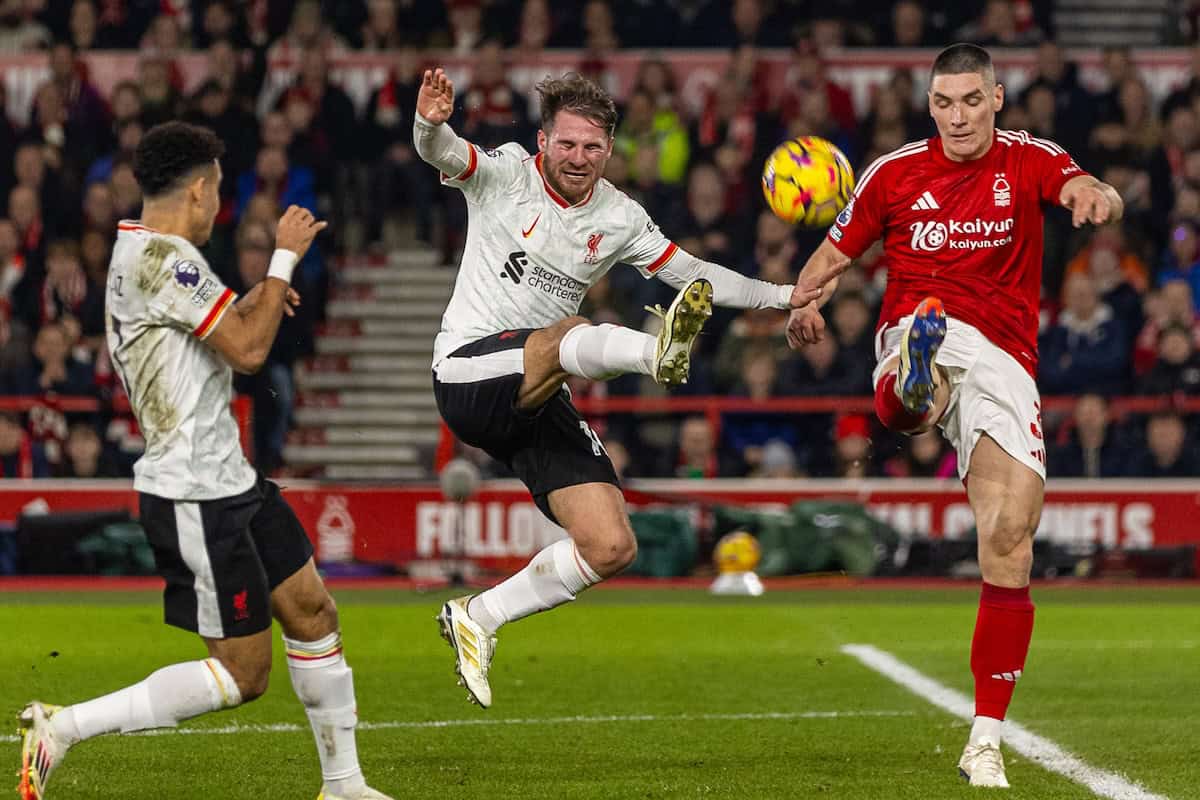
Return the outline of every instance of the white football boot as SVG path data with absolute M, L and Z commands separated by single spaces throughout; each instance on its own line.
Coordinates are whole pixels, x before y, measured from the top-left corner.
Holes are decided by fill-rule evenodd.
M 470 595 L 447 601 L 436 618 L 439 624 L 441 635 L 456 652 L 455 672 L 459 675 L 459 685 L 467 687 L 468 699 L 486 709 L 492 704 L 492 694 L 488 679 L 488 672 L 496 644 L 496 638 L 487 634 L 468 614 L 467 609 Z
M 66 755 L 70 746 L 58 739 L 49 721 L 62 707 L 33 701 L 18 714 L 19 732 L 22 736 L 21 766 L 17 791 L 20 800 L 42 800 L 46 795 L 46 786 L 50 776 Z
M 999 788 L 1009 788 L 1003 759 L 999 746 L 986 740 L 974 745 L 969 743 L 965 748 L 958 764 L 960 775 L 968 780 L 971 786 Z
M 713 304 L 713 287 L 707 279 L 696 279 L 680 290 L 670 307 L 665 311 L 659 306 L 647 306 L 646 310 L 662 319 L 662 327 L 658 334 L 654 378 L 657 383 L 667 386 L 679 385 L 687 382 L 690 366 L 690 353 L 694 342 L 706 321 L 711 317 Z

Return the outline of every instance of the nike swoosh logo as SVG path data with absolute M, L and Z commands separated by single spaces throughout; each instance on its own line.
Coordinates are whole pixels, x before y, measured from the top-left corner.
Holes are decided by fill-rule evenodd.
M 529 237 L 540 219 L 540 212 L 528 229 L 522 231 L 523 238 L 529 238 Z

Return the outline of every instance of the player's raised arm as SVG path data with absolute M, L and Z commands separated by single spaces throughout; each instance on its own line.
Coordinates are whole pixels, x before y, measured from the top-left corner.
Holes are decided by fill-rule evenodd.
M 421 158 L 447 176 L 453 177 L 461 175 L 469 169 L 472 162 L 473 148 L 466 140 L 460 137 L 446 124 L 453 111 L 454 91 L 453 83 L 441 68 L 425 71 L 417 100 L 413 136 L 415 149 Z
M 298 296 L 290 287 L 291 276 L 297 262 L 304 256 L 316 235 L 328 225 L 316 220 L 308 210 L 292 205 L 282 216 L 276 232 L 276 250 L 271 261 L 267 277 L 246 296 L 246 302 L 238 302 L 223 316 L 206 340 L 238 372 L 251 374 L 260 370 L 272 346 L 283 314 L 298 302 Z
M 1119 221 L 1123 216 L 1124 202 L 1114 187 L 1089 175 L 1079 175 L 1067 181 L 1062 187 L 1059 198 L 1059 204 L 1072 211 L 1073 226 L 1077 228 L 1088 222 L 1098 225 Z

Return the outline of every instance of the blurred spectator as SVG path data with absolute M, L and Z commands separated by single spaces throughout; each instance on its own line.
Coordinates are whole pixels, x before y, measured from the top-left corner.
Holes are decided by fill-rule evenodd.
M 115 150 L 95 160 L 88 169 L 84 181 L 85 186 L 100 182 L 107 182 L 111 177 L 114 165 L 118 159 L 131 160 L 138 144 L 144 134 L 144 127 L 139 118 L 133 117 L 116 122 L 117 144 Z
M 841 356 L 835 336 L 828 333 L 821 340 L 805 346 L 800 352 L 800 358 L 790 360 L 785 367 L 784 380 L 790 391 L 798 395 L 812 396 L 861 394 L 863 390 L 864 365 L 848 363 L 848 358 Z M 865 371 L 869 391 L 870 363 Z
M 113 192 L 108 183 L 97 182 L 88 186 L 84 194 L 83 217 L 83 230 L 99 232 L 107 236 L 112 236 L 118 220 Z
M 1132 477 L 1171 478 L 1193 478 L 1200 473 L 1200 461 L 1196 454 L 1196 448 L 1188 445 L 1186 428 L 1182 419 L 1176 412 L 1168 411 L 1152 415 L 1146 426 L 1146 441 L 1148 450 L 1134 454 L 1126 474 Z
M 616 30 L 613 12 L 609 0 L 586 0 L 582 14 L 584 32 L 583 45 L 586 51 L 596 54 L 614 51 L 621 46 Z
M 768 441 L 780 441 L 793 448 L 798 442 L 798 434 L 791 415 L 757 413 L 749 414 L 725 414 L 723 425 L 724 440 L 728 449 L 741 463 L 739 475 L 762 467 L 763 449 Z M 769 400 L 778 395 L 778 370 L 774 355 L 770 349 L 757 349 L 746 353 L 742 363 L 741 378 L 732 395 L 758 402 Z
M 674 477 L 687 478 L 714 478 L 720 474 L 714 431 L 708 419 L 702 416 L 693 416 L 684 419 L 679 427 L 677 454 L 672 467 L 664 472 Z
M 1173 227 L 1165 258 L 1164 268 L 1159 274 L 1159 284 L 1164 287 L 1171 282 L 1180 281 L 1188 284 L 1191 290 L 1194 310 L 1200 314 L 1200 250 L 1198 246 L 1197 223 L 1190 221 L 1182 221 Z
M 6 304 L 10 303 L 13 291 L 24 275 L 25 271 L 24 259 L 19 249 L 18 231 L 12 221 L 4 218 L 0 218 L 0 297 Z
M 264 367 L 255 375 L 238 375 L 234 383 L 238 391 L 250 395 L 254 402 L 254 450 L 256 467 L 267 475 L 275 472 L 282 465 L 282 452 L 287 432 L 290 426 L 295 393 L 293 371 L 296 361 L 313 353 L 313 307 L 304 284 L 300 283 L 294 286 L 301 293 L 302 301 L 294 316 L 284 316 Z M 239 227 L 236 243 L 237 275 L 229 286 L 243 296 L 265 278 L 274 247 L 272 230 L 262 222 L 248 221 Z
M 1148 172 L 1151 184 L 1151 203 L 1157 218 L 1164 220 L 1171 210 L 1176 191 L 1186 179 L 1185 168 L 1185 157 L 1200 141 L 1200 128 L 1197 124 L 1196 114 L 1190 106 L 1180 106 L 1171 111 L 1167 119 L 1161 144 L 1151 155 L 1148 165 Z M 1158 229 L 1163 230 L 1160 222 Z
M 150 54 L 143 57 L 139 67 L 139 85 L 141 100 L 141 119 L 147 129 L 177 118 L 182 108 L 182 102 L 179 88 L 172 82 L 171 65 L 169 60 L 163 55 Z
M 1055 477 L 1108 478 L 1120 476 L 1125 468 L 1129 450 L 1110 421 L 1107 401 L 1099 394 L 1089 393 L 1081 395 L 1076 401 L 1071 421 L 1060 429 L 1057 443 L 1049 448 L 1048 473 Z
M 845 414 L 837 419 L 835 430 L 835 468 L 837 477 L 846 478 L 864 478 L 872 475 L 870 427 L 869 419 L 865 415 L 855 414 Z
M 258 145 L 257 122 L 253 115 L 232 102 L 232 96 L 227 88 L 215 79 L 209 79 L 200 85 L 192 96 L 190 110 L 182 117 L 187 122 L 209 128 L 221 139 L 225 146 L 225 152 L 221 159 L 222 173 L 229 176 L 238 176 L 252 167 Z M 222 182 L 222 196 L 231 197 L 235 191 L 234 181 Z
M 169 56 L 187 48 L 179 22 L 175 15 L 167 13 L 161 13 L 153 17 L 140 42 L 140 49 L 165 56 Z
M 330 69 L 326 53 L 317 47 L 301 52 L 299 78 L 285 94 L 281 104 L 297 137 L 305 136 L 309 138 L 315 155 L 320 161 L 312 166 L 317 169 L 319 185 L 328 185 L 331 191 L 335 182 L 342 179 L 350 164 L 358 158 L 359 134 L 354 106 L 348 95 L 329 80 Z M 329 171 L 329 179 L 322 179 L 322 171 Z
M 806 41 L 800 40 L 793 51 L 793 58 L 785 79 L 786 91 L 780 105 L 780 114 L 785 123 L 799 115 L 803 104 L 804 94 L 811 92 L 819 92 L 825 94 L 830 115 L 841 130 L 853 133 L 857 127 L 851 95 L 846 89 L 834 83 L 827 77 L 825 67 L 817 51 Z
M 0 411 L 0 477 L 13 478 L 36 478 L 49 477 L 50 469 L 43 446 L 39 442 L 34 442 L 16 415 L 11 412 Z
M 294 204 L 316 212 L 317 202 L 312 171 L 306 167 L 291 165 L 284 150 L 277 147 L 264 147 L 258 153 L 253 171 L 242 173 L 237 182 L 235 217 L 240 220 L 253 196 L 261 193 L 273 199 L 279 208 L 285 209 Z
M 1147 295 L 1146 312 L 1146 321 L 1134 344 L 1134 370 L 1136 375 L 1143 375 L 1153 367 L 1158 358 L 1160 332 L 1172 325 L 1178 325 L 1192 332 L 1193 349 L 1200 349 L 1200 316 L 1194 308 L 1191 286 L 1184 280 L 1174 279 L 1163 284 L 1161 289 Z
M 434 198 L 434 176 L 427 166 L 416 157 L 411 144 L 411 131 L 413 123 L 413 100 L 420 86 L 421 74 L 420 53 L 413 47 L 404 47 L 397 51 L 393 67 L 385 84 L 371 96 L 364 115 L 366 146 L 369 161 L 372 165 L 367 182 L 370 200 L 362 205 L 367 211 L 367 237 L 369 242 L 381 242 L 385 217 L 397 207 L 409 208 L 415 217 L 417 237 L 426 242 L 432 242 L 432 206 Z
M 27 368 L 10 376 L 8 385 L 3 388 L 4 393 L 31 396 L 38 396 L 51 392 L 64 395 L 79 395 L 91 393 L 94 385 L 91 367 L 73 358 L 71 352 L 70 332 L 61 322 L 47 322 L 37 329 L 33 345 L 34 362 Z
M 914 0 L 901 0 L 893 5 L 891 15 L 891 26 L 886 44 L 895 47 L 928 47 L 936 44 L 927 28 L 927 21 L 924 7 Z
M 872 327 L 873 314 L 871 309 L 861 292 L 845 289 L 836 293 L 831 304 L 830 321 L 832 325 L 832 331 L 827 333 L 835 336 L 843 358 L 847 359 L 852 367 L 857 366 L 863 371 L 863 393 L 870 392 L 870 377 L 874 362 L 874 331 Z
M 248 66 L 243 55 L 236 50 L 230 42 L 223 40 L 215 41 L 208 49 L 207 55 L 208 78 L 217 81 L 231 96 L 233 105 L 249 113 L 255 112 L 266 71 L 266 59 L 260 48 L 250 52 L 252 58 Z
M 714 364 L 714 372 L 717 388 L 724 392 L 734 387 L 741 378 L 743 364 L 750 353 L 766 351 L 771 354 L 773 363 L 784 363 L 792 358 L 786 339 L 787 313 L 776 309 L 750 309 L 744 311 L 735 319 L 721 338 Z
M 122 471 L 114 458 L 106 449 L 94 424 L 89 421 L 80 421 L 71 424 L 63 449 L 63 458 L 54 471 L 55 477 L 68 478 L 110 478 L 122 476 Z
M 80 257 L 84 271 L 90 281 L 98 286 L 103 287 L 106 282 L 112 247 L 112 230 L 105 232 L 94 230 L 85 230 L 80 241 Z
M 109 184 L 113 194 L 118 219 L 140 219 L 142 198 L 141 191 L 133 171 L 131 157 L 119 156 L 114 162 Z
M 199 25 L 193 24 L 192 32 L 193 44 L 197 49 L 205 49 L 210 47 L 216 42 L 225 42 L 236 43 L 240 48 L 249 45 L 249 39 L 244 19 L 231 0 L 210 0 L 201 5 Z M 193 4 L 194 11 L 197 4 Z
M 1193 328 L 1177 323 L 1170 323 L 1160 332 L 1158 344 L 1158 358 L 1149 372 L 1140 379 L 1138 389 L 1140 393 L 1150 395 L 1167 395 L 1180 393 L 1200 396 L 1200 355 L 1195 347 Z
M 5 0 L 0 6 L 0 54 L 27 52 L 43 48 L 51 41 L 51 32 L 36 19 L 39 3 L 22 0 Z
M 689 171 L 685 210 L 683 218 L 672 238 L 682 248 L 699 258 L 717 263 L 726 264 L 733 260 L 735 253 L 734 243 L 739 232 L 734 229 L 732 215 L 726 204 L 726 187 L 720 171 L 712 164 L 698 164 Z
M 8 94 L 4 82 L 0 80 L 0 153 L 10 153 L 15 149 L 18 138 L 18 130 L 8 115 Z M 6 192 L 13 184 L 12 164 L 9 158 L 0 157 L 0 188 Z
M 1140 297 L 1149 287 L 1149 269 L 1145 263 L 1128 245 L 1121 225 L 1108 225 L 1096 229 L 1086 247 L 1067 265 L 1066 276 L 1085 275 L 1090 277 L 1105 304 L 1110 308 L 1126 333 L 1138 330 L 1142 325 Z
M 111 97 L 111 112 L 114 119 L 114 125 L 133 120 L 141 120 L 143 105 L 140 85 L 136 82 L 127 80 L 119 83 L 114 87 Z
M 1044 41 L 1037 47 L 1036 73 L 1027 88 L 1027 93 L 1038 87 L 1044 87 L 1052 91 L 1055 140 L 1069 152 L 1082 153 L 1086 147 L 1087 135 L 1094 113 L 1094 99 L 1079 81 L 1077 64 L 1066 60 L 1061 47 L 1052 41 Z
M 40 199 L 40 218 L 51 226 L 53 234 L 67 234 L 75 232 L 79 215 L 77 209 L 67 205 L 75 199 L 60 171 L 47 164 L 46 157 L 47 153 L 54 155 L 56 151 L 35 141 L 26 141 L 18 146 L 13 159 L 16 184 L 31 189 Z
M 636 91 L 630 96 L 625 112 L 614 139 L 614 150 L 620 150 L 631 163 L 631 177 L 637 181 L 641 167 L 638 152 L 644 148 L 653 148 L 657 156 L 654 163 L 657 181 L 667 184 L 677 184 L 682 181 L 687 169 L 690 147 L 686 130 L 674 109 L 657 107 L 654 99 L 648 92 Z
M 883 473 L 889 477 L 912 478 L 932 478 L 951 479 L 957 477 L 957 456 L 948 446 L 940 431 L 935 429 L 904 438 L 903 449 L 901 453 L 887 460 L 883 466 Z
M 659 57 L 650 56 L 642 59 L 639 64 L 630 96 L 636 92 L 644 92 L 651 97 L 655 110 L 665 109 L 680 113 L 680 101 L 675 73 L 669 63 Z
M 399 26 L 398 10 L 396 0 L 367 0 L 367 19 L 361 27 L 360 48 L 367 51 L 388 51 L 396 49 L 406 44 Z
M 79 321 L 85 336 L 98 336 L 104 332 L 103 289 L 89 281 L 82 267 L 77 241 L 71 239 L 58 239 L 47 245 L 44 277 L 27 276 L 33 292 L 22 296 L 18 311 L 29 330 L 35 330 L 45 323 L 71 317 Z
M 1087 275 L 1077 274 L 1067 278 L 1064 289 L 1065 306 L 1057 322 L 1039 341 L 1040 357 L 1039 383 L 1048 394 L 1069 393 L 1085 386 L 1105 395 L 1118 394 L 1126 388 L 1129 368 L 1129 332 L 1123 329 L 1110 307 L 1101 301 L 1094 281 Z
M 783 441 L 777 440 L 769 440 L 761 447 L 761 457 L 758 464 L 747 476 L 754 478 L 772 478 L 787 479 L 801 477 L 801 472 L 798 466 L 796 453 L 792 446 Z
M 1024 25 L 1018 20 L 1014 0 L 987 0 L 979 17 L 975 20 L 957 31 L 956 38 L 961 41 L 969 41 L 984 47 L 1027 47 L 1037 44 L 1043 37 L 1042 31 L 1028 20 Z
M 783 284 L 794 283 L 795 277 L 803 263 L 800 258 L 801 252 L 795 240 L 795 229 L 768 210 L 762 210 L 758 218 L 754 248 L 748 260 L 744 262 L 740 271 L 744 273 Z
M 322 16 L 321 4 L 316 0 L 299 0 L 292 8 L 291 19 L 285 34 L 271 45 L 269 54 L 272 58 L 285 57 L 297 58 L 303 53 L 314 50 L 327 54 L 347 49 L 344 41 L 326 22 Z
M 447 0 L 448 13 L 450 28 L 448 44 L 457 55 L 466 55 L 474 53 L 484 37 L 482 0 Z M 435 41 L 433 46 L 442 46 L 443 42 Z
M 40 200 L 36 191 L 28 186 L 17 185 L 10 191 L 8 201 L 8 217 L 16 227 L 19 241 L 19 252 L 28 268 L 40 269 L 44 261 L 45 233 Z
M 461 102 L 452 123 L 457 131 L 467 139 L 484 148 L 494 148 L 510 141 L 516 141 L 531 151 L 535 149 L 532 143 L 534 130 L 526 100 L 508 81 L 504 52 L 497 40 L 487 40 L 476 52 L 471 81 L 461 92 Z

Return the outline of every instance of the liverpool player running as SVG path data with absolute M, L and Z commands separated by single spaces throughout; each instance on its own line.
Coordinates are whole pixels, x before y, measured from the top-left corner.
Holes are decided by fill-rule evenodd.
M 537 553 L 525 569 L 484 593 L 447 602 L 438 616 L 443 635 L 456 651 L 456 668 L 472 700 L 487 708 L 492 701 L 488 675 L 496 630 L 503 624 L 568 602 L 584 589 L 621 571 L 635 558 L 636 544 L 613 466 L 598 439 L 573 406 L 563 384 L 568 375 L 601 380 L 623 373 L 642 373 L 668 385 L 687 379 L 689 348 L 715 303 L 742 308 L 789 308 L 790 300 L 807 303 L 819 295 L 750 279 L 685 253 L 661 233 L 642 207 L 602 178 L 612 147 L 617 115 L 613 100 L 595 84 L 576 75 L 539 83 L 542 122 L 536 158 L 514 142 L 486 152 L 456 135 L 446 123 L 453 108 L 453 85 L 441 70 L 426 72 L 418 97 L 414 131 L 416 151 L 467 197 L 470 225 L 459 274 L 434 347 L 433 378 L 439 410 L 455 435 L 507 464 L 526 484 L 540 509 L 570 534 Z M 625 263 L 680 290 L 657 337 L 611 324 L 593 325 L 577 315 L 584 293 L 617 263 Z
M 940 53 L 932 67 L 929 105 L 939 136 L 907 145 L 877 160 L 863 174 L 854 197 L 802 271 L 797 290 L 824 286 L 827 300 L 842 269 L 882 236 L 890 270 L 876 340 L 875 401 L 878 417 L 890 429 L 911 434 L 937 425 L 957 449 L 959 468 L 976 521 L 983 584 L 970 661 L 975 681 L 976 718 L 958 767 L 973 786 L 1008 786 L 999 748 L 1002 724 L 1017 680 L 1022 674 L 1033 628 L 1034 609 L 1029 593 L 1033 538 L 1042 510 L 1045 467 L 1038 392 L 1034 381 L 1043 241 L 1043 206 L 1056 203 L 1071 210 L 1075 226 L 1119 221 L 1124 207 L 1115 189 L 1084 173 L 1061 147 L 1023 132 L 995 130 L 995 118 L 1005 101 L 988 53 L 975 45 L 957 43 Z M 821 338 L 824 326 L 817 303 L 792 311 L 788 336 L 794 348 Z
M 294 690 L 305 707 L 314 732 L 324 780 L 318 800 L 389 800 L 364 782 L 355 747 L 356 705 L 352 672 L 344 660 L 336 608 L 314 566 L 309 538 L 274 483 L 256 474 L 242 453 L 236 423 L 230 411 L 232 371 L 255 372 L 262 366 L 284 314 L 300 301 L 289 285 L 293 269 L 325 224 L 300 207 L 290 206 L 278 223 L 275 252 L 266 278 L 237 302 L 197 249 L 209 240 L 219 205 L 221 141 L 209 130 L 173 121 L 150 130 L 134 155 L 134 171 L 145 200 L 141 222 L 120 222 L 109 271 L 106 300 L 107 344 L 146 441 L 146 450 L 134 468 L 142 521 L 165 583 L 165 622 L 200 635 L 210 657 L 162 667 L 131 687 L 63 708 L 34 701 L 20 715 L 23 732 L 20 800 L 43 800 L 49 777 L 73 745 L 101 734 L 170 727 L 195 716 L 248 703 L 266 692 L 271 664 L 271 618 L 280 620 Z M 172 796 L 165 786 L 156 794 Z

